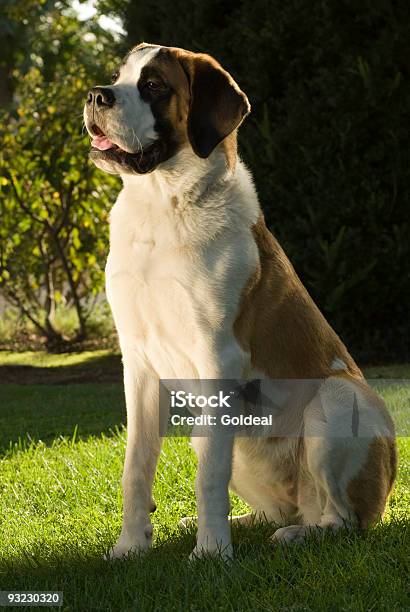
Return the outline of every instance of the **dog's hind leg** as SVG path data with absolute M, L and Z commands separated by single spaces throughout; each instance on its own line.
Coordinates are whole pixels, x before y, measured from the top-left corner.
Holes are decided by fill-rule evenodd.
M 261 512 L 251 512 L 243 515 L 239 515 L 231 516 L 229 518 L 231 524 L 234 525 L 238 524 L 246 526 L 251 526 L 263 522 L 267 521 L 265 514 Z
M 322 533 L 324 529 L 338 530 L 344 528 L 367 527 L 381 518 L 394 480 L 396 459 L 393 424 L 382 402 L 364 382 L 340 378 L 331 378 L 326 381 L 305 411 L 305 422 L 303 469 L 304 475 L 299 486 L 298 497 L 298 509 L 302 524 L 283 527 L 277 530 L 272 537 L 274 542 L 299 542 L 312 533 Z

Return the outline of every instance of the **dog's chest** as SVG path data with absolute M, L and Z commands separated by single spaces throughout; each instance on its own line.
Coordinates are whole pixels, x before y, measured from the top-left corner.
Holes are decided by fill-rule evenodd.
M 176 375 L 188 378 L 198 376 L 197 365 L 201 354 L 208 353 L 209 344 L 214 330 L 223 323 L 234 320 L 244 279 L 235 278 L 234 262 L 238 259 L 235 247 L 224 239 L 200 246 L 179 240 L 175 219 L 171 214 L 155 214 L 155 210 L 144 208 L 133 210 L 119 207 L 112 212 L 110 232 L 110 251 L 106 268 L 106 282 L 107 294 L 123 350 L 126 345 L 142 355 L 163 378 L 170 378 Z M 226 292 L 226 286 L 230 287 L 229 298 Z

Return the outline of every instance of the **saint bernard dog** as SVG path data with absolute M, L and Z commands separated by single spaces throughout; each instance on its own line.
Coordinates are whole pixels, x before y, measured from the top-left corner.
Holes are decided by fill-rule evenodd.
M 158 422 L 160 379 L 241 380 L 316 380 L 316 388 L 286 403 L 286 417 L 298 425 L 299 436 L 274 432 L 264 436 L 225 436 L 220 428 L 210 428 L 209 435 L 192 438 L 198 461 L 196 481 L 197 516 L 185 520 L 197 522 L 197 542 L 191 558 L 216 553 L 227 559 L 233 557 L 230 522 L 250 523 L 264 519 L 274 524 L 273 542 L 300 542 L 311 532 L 370 526 L 382 516 L 396 475 L 396 452 L 394 426 L 381 399 L 375 394 L 343 344 L 313 302 L 274 236 L 267 230 L 250 172 L 237 155 L 237 130 L 250 111 L 248 99 L 228 72 L 210 55 L 144 43 L 132 49 L 113 76 L 111 85 L 91 88 L 84 107 L 84 120 L 91 139 L 91 159 L 99 169 L 121 176 L 124 185 L 110 214 L 110 250 L 106 267 L 106 290 L 118 333 L 123 359 L 128 435 L 123 476 L 123 527 L 110 556 L 119 557 L 149 548 L 153 532 L 150 515 L 155 509 L 152 486 L 162 442 Z M 250 505 L 252 513 L 238 517 L 230 516 L 229 487 Z M 356 431 L 352 434 L 351 407 L 356 418 Z

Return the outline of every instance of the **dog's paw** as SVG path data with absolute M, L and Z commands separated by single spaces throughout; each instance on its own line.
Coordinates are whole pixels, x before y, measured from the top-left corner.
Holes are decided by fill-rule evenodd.
M 107 560 L 126 557 L 131 555 L 138 554 L 147 550 L 152 545 L 153 526 L 150 524 L 146 526 L 138 537 L 131 537 L 121 534 L 121 535 L 116 545 L 106 554 L 105 559 Z
M 223 547 L 222 546 L 210 547 L 196 546 L 189 556 L 189 560 L 192 562 L 199 559 L 209 557 L 217 557 L 222 559 L 223 561 L 228 562 L 233 560 L 233 548 L 231 542 Z
M 276 530 L 274 534 L 271 537 L 271 541 L 275 544 L 299 544 L 303 542 L 308 536 L 314 532 L 314 527 L 310 526 L 298 525 L 289 525 L 291 526 L 282 527 Z
M 229 522 L 226 520 L 226 524 L 216 525 L 206 528 L 203 527 L 198 529 L 197 540 L 196 546 L 190 556 L 191 561 L 202 557 L 213 556 L 221 558 L 226 561 L 233 559 L 233 549 L 231 541 Z

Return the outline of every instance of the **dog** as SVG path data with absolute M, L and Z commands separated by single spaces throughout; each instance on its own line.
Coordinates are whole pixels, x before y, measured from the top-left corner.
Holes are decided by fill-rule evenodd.
M 229 73 L 211 56 L 175 48 L 142 43 L 130 51 L 113 76 L 111 85 L 91 88 L 84 107 L 84 120 L 91 139 L 90 158 L 99 169 L 122 176 L 123 187 L 110 214 L 110 249 L 106 266 L 106 291 L 118 334 L 123 360 L 128 432 L 123 479 L 123 526 L 118 542 L 110 553 L 113 558 L 148 549 L 152 541 L 151 513 L 155 508 L 151 490 L 162 443 L 158 423 L 159 381 L 163 379 L 234 380 L 316 380 L 318 386 L 286 405 L 286 416 L 296 422 L 299 435 L 225 436 L 221 427 L 210 428 L 209 435 L 192 438 L 198 461 L 195 489 L 197 502 L 197 542 L 191 557 L 220 553 L 224 559 L 232 558 L 230 520 L 247 524 L 263 519 L 275 524 L 272 541 L 284 543 L 302 541 L 309 533 L 370 526 L 382 516 L 395 479 L 397 458 L 393 423 L 381 399 L 372 391 L 346 348 L 315 305 L 274 236 L 267 229 L 250 173 L 237 154 L 237 130 L 250 111 L 249 100 Z M 229 487 L 250 505 L 252 513 L 239 517 L 230 517 Z M 354 436 L 347 426 L 352 406 L 357 422 Z M 207 412 L 217 416 L 217 407 Z

